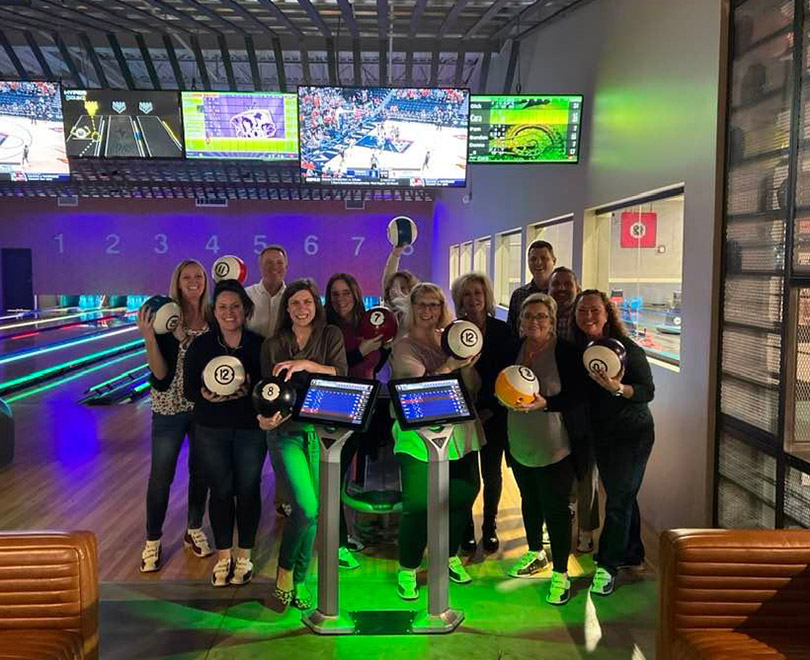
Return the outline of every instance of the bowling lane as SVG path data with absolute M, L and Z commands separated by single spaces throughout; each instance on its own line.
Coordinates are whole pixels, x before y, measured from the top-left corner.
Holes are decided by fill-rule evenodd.
M 182 158 L 182 149 L 175 136 L 170 135 L 168 127 L 157 117 L 151 116 L 139 116 L 136 120 L 140 126 L 143 139 L 150 157 L 159 157 Z
M 0 340 L 0 363 L 6 358 L 24 351 L 55 346 L 67 342 L 100 335 L 108 331 L 135 325 L 132 317 L 126 318 L 120 317 L 112 320 L 95 323 L 69 323 L 52 331 L 44 332 L 37 331 L 27 332 Z M 88 345 L 94 342 L 88 340 Z
M 42 354 L 34 354 L 0 365 L 0 397 L 4 397 L 3 392 L 9 388 L 8 382 L 42 370 L 46 370 L 65 363 L 94 354 L 106 351 L 113 352 L 127 344 L 136 345 L 142 343 L 142 338 L 135 325 L 120 328 L 112 329 L 99 340 L 67 347 L 62 349 Z
M 126 307 L 117 307 L 115 308 L 102 308 L 73 311 L 69 313 L 39 318 L 12 319 L 0 324 L 0 336 L 30 332 L 69 323 L 96 320 L 104 316 L 110 316 L 126 312 Z
M 70 313 L 79 311 L 79 307 L 61 307 L 57 308 L 51 308 L 36 310 L 28 310 L 17 312 L 9 312 L 0 316 L 0 326 L 4 323 L 11 323 L 28 320 L 49 318 L 56 317 Z

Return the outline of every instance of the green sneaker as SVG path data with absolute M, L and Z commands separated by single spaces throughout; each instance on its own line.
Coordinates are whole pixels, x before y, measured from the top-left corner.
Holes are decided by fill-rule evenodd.
M 466 584 L 471 583 L 472 579 L 466 570 L 461 560 L 457 555 L 449 558 L 448 562 L 449 576 L 452 581 L 459 584 Z
M 590 592 L 597 595 L 605 596 L 609 595 L 613 592 L 615 584 L 615 576 L 610 573 L 607 569 L 598 566 L 594 575 L 590 589 Z
M 531 577 L 540 572 L 548 566 L 549 562 L 544 550 L 538 551 L 529 551 L 524 554 L 517 563 L 508 570 L 508 576 L 516 578 L 526 578 Z
M 404 600 L 417 600 L 419 595 L 417 583 L 416 570 L 400 568 L 397 573 L 397 592 L 400 598 Z
M 554 605 L 562 605 L 568 602 L 570 595 L 571 584 L 567 574 L 564 573 L 552 572 L 551 584 L 546 599 L 547 602 Z
M 357 569 L 360 565 L 356 558 L 352 554 L 347 547 L 340 546 L 338 555 L 339 563 L 339 567 L 345 569 L 350 570 Z

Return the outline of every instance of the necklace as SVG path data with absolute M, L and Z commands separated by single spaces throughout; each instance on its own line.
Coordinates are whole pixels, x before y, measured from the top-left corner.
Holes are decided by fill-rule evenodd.
M 228 355 L 234 355 L 236 351 L 242 348 L 242 343 L 243 333 L 240 332 L 240 341 L 236 347 L 232 347 L 222 340 L 225 338 L 219 333 L 217 333 L 217 340 L 221 347 L 224 348 Z

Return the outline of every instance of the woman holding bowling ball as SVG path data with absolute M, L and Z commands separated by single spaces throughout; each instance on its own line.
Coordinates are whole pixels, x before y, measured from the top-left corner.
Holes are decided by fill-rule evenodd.
M 473 367 L 478 356 L 461 360 L 445 355 L 441 347 L 442 329 L 450 323 L 451 317 L 442 289 L 434 283 L 419 283 L 410 291 L 409 311 L 405 319 L 405 336 L 394 344 L 391 359 L 394 378 L 408 378 L 452 373 L 459 370 L 474 400 L 481 381 Z M 399 530 L 399 567 L 397 577 L 398 595 L 405 600 L 418 599 L 416 573 L 421 563 L 427 543 L 428 450 L 416 431 L 401 429 L 397 420 L 393 426 L 395 456 L 399 462 L 402 485 L 402 512 Z M 471 579 L 457 554 L 468 520 L 468 515 L 479 489 L 479 478 L 477 452 L 485 442 L 481 422 L 477 419 L 455 425 L 449 441 L 450 555 L 448 565 L 450 579 L 459 584 L 469 583 Z
M 180 305 L 181 319 L 173 331 L 157 335 L 153 326 L 155 313 L 145 305 L 138 313 L 137 325 L 144 339 L 150 373 L 152 420 L 151 445 L 151 466 L 146 498 L 147 540 L 142 553 L 140 571 L 153 573 L 161 568 L 162 554 L 161 545 L 162 529 L 168 506 L 171 485 L 176 471 L 177 461 L 185 436 L 189 437 L 188 466 L 189 475 L 187 528 L 183 543 L 198 557 L 207 557 L 213 553 L 202 527 L 208 490 L 199 462 L 192 415 L 193 403 L 185 398 L 183 376 L 186 353 L 196 338 L 208 332 L 211 312 L 206 271 L 197 260 L 187 259 L 178 264 L 172 275 L 169 296 Z
M 510 576 L 518 578 L 530 577 L 549 565 L 542 543 L 542 528 L 544 520 L 548 526 L 553 564 L 552 578 L 546 598 L 550 604 L 561 605 L 569 601 L 571 585 L 568 576 L 568 560 L 571 549 L 571 520 L 569 510 L 569 498 L 576 474 L 582 474 L 590 442 L 590 431 L 584 394 L 585 378 L 582 367 L 581 351 L 556 336 L 556 302 L 550 295 L 534 292 L 520 304 L 518 319 L 522 340 L 513 363 L 528 367 L 538 379 L 540 391 L 529 404 L 510 407 L 508 414 L 508 438 L 510 461 L 521 496 L 521 509 L 529 549 L 509 571 Z
M 508 324 L 494 317 L 495 303 L 492 283 L 486 275 L 479 273 L 469 273 L 459 278 L 453 283 L 451 291 L 454 304 L 458 317 L 475 323 L 481 331 L 484 338 L 483 349 L 475 368 L 481 378 L 482 383 L 476 403 L 476 408 L 482 423 L 487 441 L 480 451 L 480 466 L 483 484 L 484 511 L 482 533 L 484 550 L 489 553 L 495 552 L 500 545 L 496 532 L 496 519 L 502 491 L 502 463 L 507 441 L 507 411 L 498 404 L 494 391 L 495 381 L 501 370 L 510 364 L 515 350 L 515 342 Z M 476 548 L 472 513 L 470 509 L 462 547 L 467 553 L 474 553 Z
M 640 537 L 640 516 L 637 497 L 654 441 L 654 422 L 648 404 L 654 398 L 654 384 L 645 352 L 629 337 L 614 305 L 602 291 L 590 289 L 580 292 L 574 304 L 574 341 L 582 349 L 591 341 L 605 337 L 617 339 L 626 349 L 626 361 L 623 370 L 613 378 L 605 372 L 588 372 L 591 380 L 587 389 L 597 465 L 606 494 L 605 520 L 596 557 L 597 567 L 590 592 L 608 596 L 614 589 L 616 575 L 620 567 L 642 564 L 645 550 Z
M 366 379 L 374 379 L 376 374 L 384 365 L 391 351 L 383 346 L 383 336 L 379 336 L 366 339 L 360 333 L 360 322 L 365 312 L 362 293 L 355 277 L 347 273 L 336 273 L 329 279 L 326 289 L 326 299 L 325 310 L 327 323 L 337 326 L 342 332 L 345 346 L 349 376 Z M 358 552 L 364 548 L 361 542 L 349 536 L 344 509 L 340 509 L 340 535 L 339 564 L 342 568 L 353 569 L 360 566 L 350 551 Z M 345 476 L 365 434 L 354 433 L 345 444 L 341 453 L 341 479 Z
M 289 420 L 279 412 L 272 417 L 257 416 L 261 428 L 267 432 L 267 445 L 273 457 L 273 465 L 282 467 L 276 478 L 283 481 L 291 498 L 292 511 L 283 531 L 274 596 L 283 604 L 306 610 L 312 607 L 312 596 L 305 584 L 317 530 L 318 502 L 319 439 L 313 424 Z M 275 333 L 263 343 L 261 354 L 262 376 L 282 377 L 293 384 L 299 396 L 303 396 L 309 374 L 319 374 L 345 376 L 348 370 L 343 335 L 337 327 L 327 324 L 325 312 L 315 283 L 309 279 L 299 279 L 287 285 L 280 304 L 281 313 Z
M 211 579 L 213 586 L 244 585 L 254 576 L 251 558 L 261 513 L 261 474 L 266 452 L 264 436 L 257 423 L 250 396 L 251 386 L 260 379 L 260 355 L 262 338 L 245 327 L 246 320 L 252 315 L 253 303 L 238 280 L 222 280 L 216 286 L 213 299 L 215 326 L 212 332 L 196 341 L 187 355 L 185 374 L 185 392 L 188 399 L 194 402 L 194 413 L 200 457 L 211 492 L 209 511 L 218 558 Z M 233 537 L 234 525 L 238 531 L 238 548 L 233 551 Z

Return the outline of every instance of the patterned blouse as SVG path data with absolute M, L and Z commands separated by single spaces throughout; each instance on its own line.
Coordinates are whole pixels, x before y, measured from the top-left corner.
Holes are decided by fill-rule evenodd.
M 184 365 L 186 352 L 195 338 L 209 331 L 207 326 L 199 331 L 183 327 L 185 338 L 179 342 L 177 361 L 174 376 L 169 387 L 166 391 L 161 391 L 151 388 L 151 404 L 153 413 L 163 415 L 173 415 L 191 411 L 195 405 L 184 397 Z

